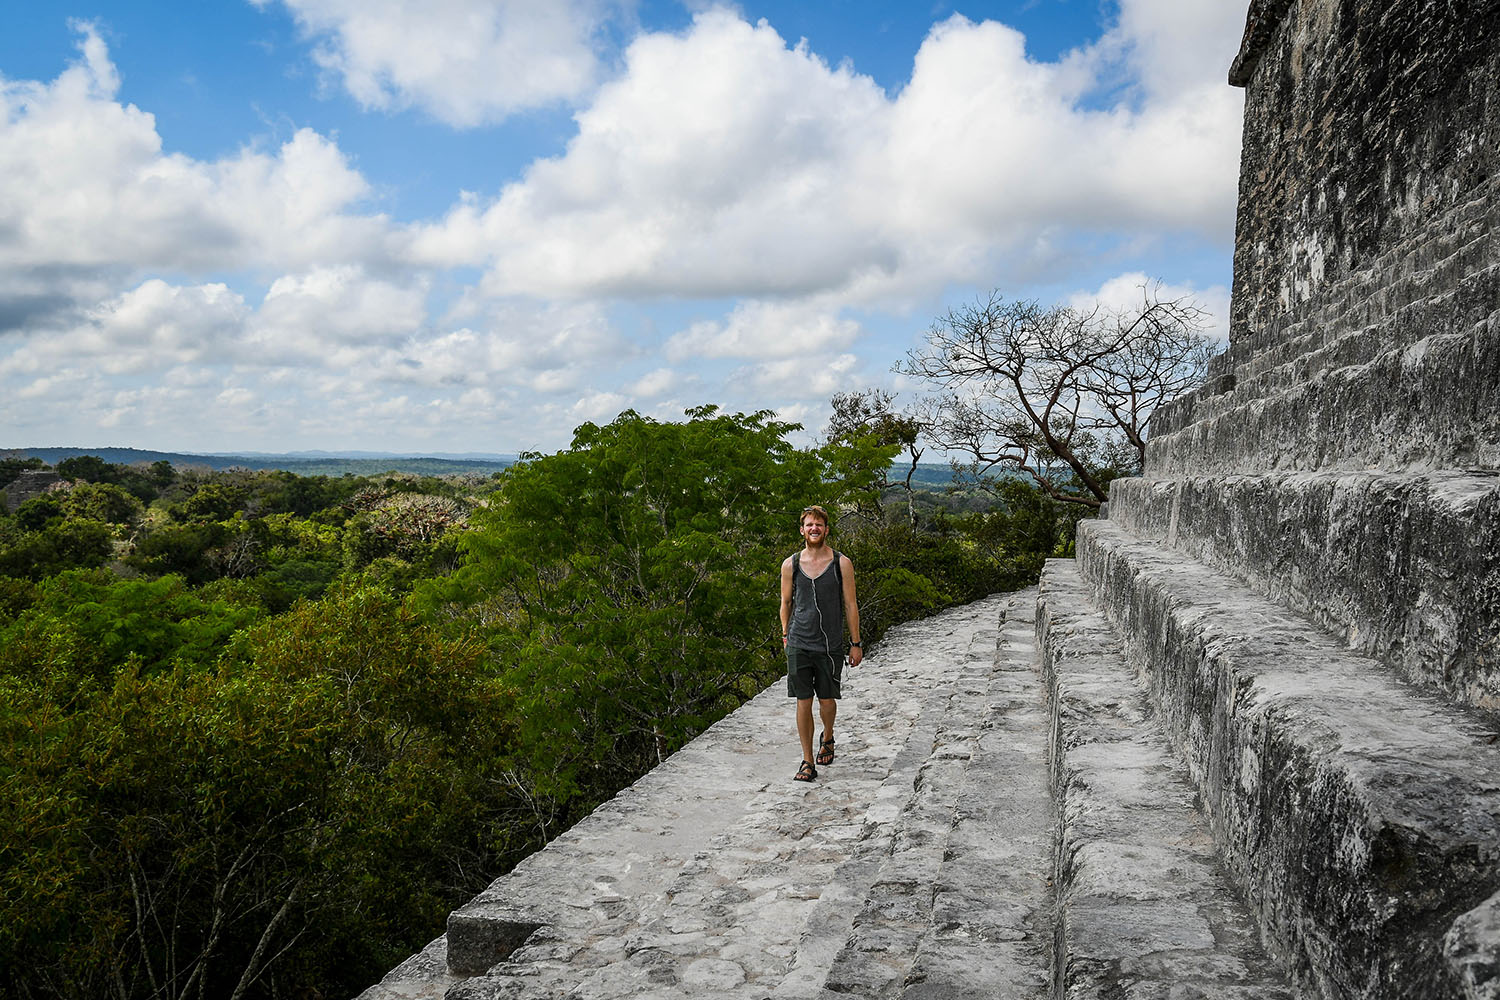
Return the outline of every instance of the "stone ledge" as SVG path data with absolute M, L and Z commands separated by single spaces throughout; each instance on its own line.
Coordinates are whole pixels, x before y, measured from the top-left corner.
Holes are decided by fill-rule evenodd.
M 1206 824 L 1194 806 L 1194 787 L 1150 716 L 1145 694 L 1126 665 L 1123 647 L 1102 615 L 1095 611 L 1072 560 L 1052 560 L 1043 571 L 1037 625 L 1044 685 L 1051 705 L 1051 750 L 1053 791 L 1060 818 L 1057 884 L 1057 955 L 1067 997 L 1172 996 L 1292 998 L 1288 982 L 1261 948 L 1251 918 L 1218 860 Z
M 1208 419 L 1252 399 L 1269 397 L 1331 371 L 1369 363 L 1385 353 L 1406 347 L 1429 337 L 1464 330 L 1486 319 L 1500 307 L 1500 266 L 1488 266 L 1445 282 L 1440 274 L 1428 278 L 1436 287 L 1449 289 L 1435 296 L 1417 298 L 1407 281 L 1380 289 L 1381 298 L 1412 299 L 1390 313 L 1382 310 L 1378 316 L 1349 316 L 1353 309 L 1322 323 L 1309 322 L 1289 331 L 1288 339 L 1233 367 L 1234 391 L 1202 402 L 1197 418 Z M 1428 291 L 1426 284 L 1418 284 L 1415 291 Z
M 454 940 L 440 939 L 363 994 L 363 1000 L 535 1000 L 573 994 L 601 1000 L 642 996 L 811 997 L 823 988 L 813 957 L 798 961 L 803 945 L 824 956 L 843 947 L 848 932 L 832 940 L 808 923 L 816 916 L 852 918 L 868 888 L 871 858 L 890 851 L 882 839 L 913 793 L 913 780 L 924 762 L 950 752 L 923 710 L 951 686 L 953 671 L 973 661 L 975 642 L 987 647 L 992 662 L 1000 609 L 1015 597 L 1001 595 L 893 630 L 862 666 L 847 674 L 838 732 L 840 755 L 812 786 L 790 781 L 798 757 L 793 712 L 782 681 L 767 689 L 453 913 Z M 521 946 L 477 975 L 461 975 L 447 968 L 477 968 L 512 945 L 506 935 L 537 924 Z M 954 718 L 984 713 L 984 700 L 964 697 Z M 469 957 L 452 954 L 466 933 L 477 930 Z
M 1413 691 L 1370 660 L 1354 656 L 1292 614 L 1180 554 L 1155 549 L 1108 522 L 1084 522 L 1079 531 L 1079 568 L 1124 639 L 1132 663 L 1146 678 L 1165 728 L 1193 777 L 1223 859 L 1248 896 L 1263 936 L 1300 985 L 1324 997 L 1364 996 L 1408 1000 L 1463 996 L 1459 962 L 1443 951 L 1443 937 L 1456 919 L 1500 889 L 1500 750 L 1474 716 Z
M 1476 467 L 1500 470 L 1500 412 L 1490 398 L 1500 379 L 1500 316 L 1499 312 L 1465 331 L 1428 337 L 1405 348 L 1390 350 L 1370 362 L 1325 372 L 1266 397 L 1235 401 L 1225 410 L 1198 419 L 1181 430 L 1154 435 L 1147 445 L 1147 468 L 1158 477 L 1256 472 L 1269 470 L 1372 469 L 1421 470 Z
M 1441 692 L 1446 698 L 1491 712 L 1500 712 L 1500 475 L 1442 472 L 1423 474 L 1339 472 L 1220 476 L 1172 480 L 1125 478 L 1111 483 L 1109 519 L 1141 539 L 1165 545 L 1230 574 L 1273 601 L 1309 615 L 1351 649 L 1385 662 L 1408 680 Z

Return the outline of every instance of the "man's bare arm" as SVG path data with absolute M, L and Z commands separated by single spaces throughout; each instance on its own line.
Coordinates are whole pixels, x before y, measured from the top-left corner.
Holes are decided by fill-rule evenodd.
M 792 558 L 788 557 L 781 566 L 781 586 L 780 617 L 783 646 L 787 643 L 792 603 L 793 585 Z
M 847 556 L 840 556 L 841 562 L 840 566 L 843 583 L 844 613 L 852 642 L 862 642 L 862 635 L 856 593 L 855 574 L 852 562 Z M 849 661 L 851 666 L 856 666 L 861 662 L 863 655 L 862 645 L 852 645 L 850 651 Z

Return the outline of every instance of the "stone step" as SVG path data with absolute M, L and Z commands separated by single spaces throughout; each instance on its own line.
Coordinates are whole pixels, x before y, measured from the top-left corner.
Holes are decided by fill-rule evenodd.
M 1219 375 L 1208 392 L 1199 392 L 1191 405 L 1191 421 L 1211 419 L 1341 369 L 1368 364 L 1386 353 L 1400 353 L 1424 339 L 1468 329 L 1500 309 L 1500 265 L 1480 266 L 1489 253 L 1487 237 L 1482 255 L 1454 254 L 1465 259 L 1450 266 L 1464 269 L 1462 277 L 1431 273 L 1407 278 L 1394 289 L 1381 289 L 1382 296 L 1400 295 L 1403 283 L 1416 286 L 1398 299 L 1404 303 L 1389 313 L 1365 300 L 1337 314 L 1326 308 L 1286 329 L 1283 342 L 1252 354 L 1234 348 L 1215 368 Z M 1176 416 L 1153 421 L 1153 431 L 1159 435 L 1183 429 L 1186 410 L 1174 408 Z M 1418 298 L 1428 284 L 1442 291 Z
M 1453 249 L 1451 254 L 1430 267 L 1371 282 L 1367 273 L 1349 287 L 1336 289 L 1318 308 L 1282 329 L 1275 344 L 1237 350 L 1234 367 L 1236 391 L 1243 391 L 1261 382 L 1273 391 L 1289 375 L 1299 381 L 1328 369 L 1367 362 L 1386 349 L 1406 346 L 1431 335 L 1473 325 L 1500 306 L 1500 271 L 1493 263 L 1493 237 L 1486 232 Z
M 921 728 L 925 704 L 969 647 L 975 631 L 993 631 L 1002 597 L 896 628 L 862 666 L 847 674 L 838 728 L 839 758 L 811 785 L 791 781 L 798 757 L 792 704 L 781 681 L 738 710 L 451 915 L 448 934 L 361 996 L 363 1000 L 446 996 L 452 1000 L 557 996 L 767 996 L 787 978 L 814 914 L 836 908 L 840 868 L 885 848 L 879 843 L 934 738 Z M 848 868 L 842 891 L 853 892 L 858 868 Z
M 1223 860 L 1246 897 L 1269 949 L 1305 991 L 1325 997 L 1431 998 L 1491 995 L 1496 988 L 1496 924 L 1482 907 L 1500 887 L 1500 746 L 1482 717 L 1411 688 L 1374 661 L 1351 653 L 1300 617 L 1183 554 L 1134 537 L 1117 524 L 1100 520 L 1079 525 L 1078 566 L 1146 682 L 1166 735 L 1186 763 Z M 1464 980 L 1486 983 L 1491 993 L 1465 993 Z
M 1035 640 L 1036 591 L 1034 587 L 1015 596 L 1005 611 L 989 686 L 985 727 L 977 734 L 934 890 L 931 929 L 920 940 L 903 995 L 904 1000 L 1020 1000 L 1050 995 L 1052 934 L 1051 884 L 1056 820 L 1047 779 L 1047 714 L 1037 671 Z
M 1500 382 L 1500 311 L 1467 328 L 1431 335 L 1406 347 L 1386 351 L 1369 362 L 1326 371 L 1262 397 L 1243 398 L 1236 392 L 1201 401 L 1188 414 L 1193 422 L 1173 431 L 1167 421 L 1155 427 L 1147 446 L 1147 466 L 1158 477 L 1258 472 L 1267 470 L 1500 468 L 1500 410 L 1491 402 L 1492 386 Z
M 1046 905 L 1052 823 L 1045 785 L 1045 722 L 1040 710 L 1038 685 L 1027 661 L 1018 662 L 1010 645 L 1029 632 L 1035 595 L 1030 591 L 1011 597 L 1004 610 L 1007 633 L 978 633 L 975 648 L 938 692 L 934 738 L 905 805 L 894 824 L 890 850 L 870 879 L 847 941 L 829 966 L 820 996 L 885 997 L 1042 997 L 1047 991 L 1046 934 L 1039 925 Z
M 1442 697 L 1492 713 L 1500 711 L 1500 524 L 1500 475 L 1457 472 L 1415 473 L 1327 472 L 1185 478 L 1180 480 L 1118 479 L 1111 484 L 1109 519 L 1139 538 L 1179 551 L 1240 580 L 1262 596 L 1307 615 L 1351 650 L 1380 660 L 1409 681 L 1440 693 Z
M 1042 580 L 1038 631 L 1042 634 L 1044 679 L 1051 704 L 1053 785 L 1060 818 L 1057 884 L 1057 960 L 1063 996 L 1070 998 L 1146 997 L 1291 999 L 1294 995 L 1283 973 L 1261 948 L 1252 919 L 1218 858 L 1206 822 L 1194 805 L 1195 789 L 1151 713 L 1147 697 L 1126 664 L 1123 646 L 1098 610 L 1071 560 L 1049 562 Z

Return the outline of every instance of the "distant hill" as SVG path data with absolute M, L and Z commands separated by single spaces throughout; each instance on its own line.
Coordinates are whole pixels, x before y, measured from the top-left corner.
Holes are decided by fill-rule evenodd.
M 486 453 L 443 453 L 417 456 L 365 451 L 334 452 L 308 451 L 280 454 L 253 452 L 233 454 L 178 453 L 130 448 L 31 447 L 0 450 L 0 457 L 36 457 L 54 467 L 60 460 L 90 454 L 110 463 L 123 465 L 148 464 L 163 460 L 180 467 L 204 467 L 221 470 L 237 467 L 259 470 L 284 470 L 303 476 L 371 476 L 393 471 L 419 475 L 489 475 L 515 464 L 516 456 Z M 914 486 L 929 489 L 946 489 L 953 481 L 953 471 L 948 464 L 920 463 L 912 480 Z M 898 461 L 891 472 L 893 481 L 904 480 L 907 467 Z
M 69 457 L 93 455 L 106 462 L 123 465 L 148 464 L 163 460 L 182 467 L 198 466 L 219 470 L 237 467 L 259 470 L 283 470 L 304 476 L 340 476 L 346 474 L 366 476 L 395 471 L 419 475 L 488 475 L 513 465 L 516 458 L 502 455 L 418 456 L 364 452 L 339 453 L 311 452 L 284 454 L 202 454 L 166 452 L 129 448 L 30 447 L 4 450 L 0 454 L 38 458 L 52 466 Z

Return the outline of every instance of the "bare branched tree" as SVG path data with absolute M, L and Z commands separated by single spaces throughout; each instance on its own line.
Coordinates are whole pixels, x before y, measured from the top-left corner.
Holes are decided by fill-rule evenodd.
M 1033 301 L 1007 301 L 997 293 L 949 312 L 928 330 L 925 346 L 913 350 L 894 370 L 932 384 L 938 392 L 926 401 L 923 419 L 929 441 L 938 448 L 968 456 L 970 473 L 980 481 L 1002 470 L 1023 472 L 1056 499 L 1097 509 L 1105 499 L 1109 479 L 1141 470 L 1150 418 L 1161 404 L 1201 384 L 1213 346 L 1201 333 L 1206 315 L 1191 299 L 1161 297 L 1159 285 L 1143 286 L 1140 306 L 1130 309 L 1043 307 Z

